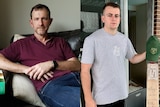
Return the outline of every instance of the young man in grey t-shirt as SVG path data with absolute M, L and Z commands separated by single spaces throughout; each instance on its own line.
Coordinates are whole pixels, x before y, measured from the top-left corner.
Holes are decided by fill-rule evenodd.
M 84 42 L 82 55 L 81 64 L 81 77 L 83 92 L 84 92 L 85 104 L 86 107 L 124 107 L 124 99 L 127 98 L 128 94 L 127 74 L 126 72 L 125 59 L 127 59 L 132 63 L 138 63 L 144 60 L 145 60 L 146 52 L 145 52 L 141 54 L 137 54 L 133 46 L 127 36 L 117 31 L 120 21 L 120 6 L 114 3 L 110 2 L 106 4 L 105 4 L 101 18 L 102 22 L 104 23 L 104 27 L 96 31 L 86 38 Z M 91 75 L 92 73 L 93 80 L 93 84 L 92 91 L 91 90 Z M 91 70 L 91 74 L 90 73 Z

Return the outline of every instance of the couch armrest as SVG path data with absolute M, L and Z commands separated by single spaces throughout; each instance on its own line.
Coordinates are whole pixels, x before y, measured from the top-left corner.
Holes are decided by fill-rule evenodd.
M 13 96 L 12 82 L 13 74 L 14 73 L 4 70 L 2 70 L 3 74 L 4 74 L 5 84 L 5 93 L 6 95 Z

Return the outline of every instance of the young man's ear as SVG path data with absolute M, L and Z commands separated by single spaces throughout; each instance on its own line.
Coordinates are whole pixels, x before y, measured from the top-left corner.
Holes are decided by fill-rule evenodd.
M 104 24 L 104 16 L 102 14 L 101 19 L 101 20 Z

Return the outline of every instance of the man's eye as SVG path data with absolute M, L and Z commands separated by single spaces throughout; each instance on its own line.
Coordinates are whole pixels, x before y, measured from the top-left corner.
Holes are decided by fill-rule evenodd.
M 39 20 L 37 19 L 39 18 L 34 18 L 35 21 Z
M 43 20 L 49 20 L 49 18 L 43 18 Z
M 115 19 L 116 18 L 120 17 L 120 15 L 115 15 Z
M 112 17 L 112 14 L 109 14 L 106 16 L 111 17 Z

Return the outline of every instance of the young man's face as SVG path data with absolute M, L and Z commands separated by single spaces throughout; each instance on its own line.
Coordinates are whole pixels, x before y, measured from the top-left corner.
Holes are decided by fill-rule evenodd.
M 32 19 L 31 17 L 30 23 L 32 27 L 34 30 L 34 34 L 38 35 L 42 35 L 42 36 L 46 34 L 52 21 L 52 19 L 50 18 L 46 9 L 40 9 L 38 10 L 33 10 L 32 15 Z
M 114 8 L 110 6 L 107 6 L 104 11 L 102 16 L 101 19 L 104 24 L 104 27 L 110 30 L 117 30 L 118 27 L 120 22 L 120 9 L 118 8 Z

